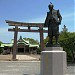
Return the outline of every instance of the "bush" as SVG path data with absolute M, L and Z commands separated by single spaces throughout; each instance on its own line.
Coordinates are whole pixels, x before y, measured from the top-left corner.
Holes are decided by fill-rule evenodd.
M 73 53 L 75 49 L 75 44 L 74 46 L 75 40 L 75 36 L 71 37 L 70 37 L 59 41 L 61 46 L 63 47 L 64 51 L 66 51 L 67 55 L 67 61 L 68 61 L 72 62 L 74 58 L 73 57 Z
M 4 51 L 2 50 L 4 49 L 0 48 L 0 54 Z
M 37 54 L 41 54 L 41 51 L 39 47 L 37 50 Z

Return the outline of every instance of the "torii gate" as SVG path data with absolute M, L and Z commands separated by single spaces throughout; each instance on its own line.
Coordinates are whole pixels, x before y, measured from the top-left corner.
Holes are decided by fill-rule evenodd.
M 14 40 L 13 51 L 13 55 L 12 59 L 15 60 L 16 60 L 16 56 L 17 44 L 17 40 L 18 32 L 39 32 L 40 34 L 40 49 L 43 50 L 44 46 L 43 37 L 43 33 L 47 33 L 49 31 L 47 30 L 43 30 L 43 27 L 44 23 L 28 23 L 18 22 L 6 20 L 6 24 L 7 22 L 9 26 L 14 26 L 16 27 L 12 29 L 8 29 L 8 31 L 13 31 L 14 33 Z M 30 27 L 39 27 L 39 29 L 37 30 L 30 29 Z M 28 29 L 21 29 L 17 27 L 28 27 Z

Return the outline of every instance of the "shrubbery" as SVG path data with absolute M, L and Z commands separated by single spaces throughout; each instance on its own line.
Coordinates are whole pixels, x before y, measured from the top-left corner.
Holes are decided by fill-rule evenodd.
M 0 54 L 4 51 L 2 50 L 4 49 L 0 48 Z
M 73 53 L 75 50 L 75 36 L 69 38 L 63 39 L 59 41 L 61 46 L 63 47 L 64 51 L 66 51 L 67 55 L 67 61 L 73 61 L 74 57 L 73 59 Z

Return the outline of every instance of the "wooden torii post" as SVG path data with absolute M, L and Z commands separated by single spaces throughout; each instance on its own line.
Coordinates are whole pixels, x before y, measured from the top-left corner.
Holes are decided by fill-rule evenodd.
M 17 40 L 18 32 L 39 32 L 40 34 L 40 49 L 43 50 L 44 50 L 44 44 L 43 37 L 43 33 L 47 33 L 49 31 L 47 30 L 43 30 L 43 25 L 45 24 L 41 23 L 28 23 L 18 22 L 6 20 L 6 24 L 7 22 L 9 26 L 14 26 L 16 27 L 12 29 L 8 29 L 8 31 L 13 31 L 14 33 L 14 40 L 13 51 L 13 55 L 12 59 L 15 60 L 16 60 L 16 56 L 17 44 Z M 30 29 L 30 27 L 39 27 L 39 29 L 37 30 Z M 28 29 L 21 29 L 17 27 L 28 27 Z

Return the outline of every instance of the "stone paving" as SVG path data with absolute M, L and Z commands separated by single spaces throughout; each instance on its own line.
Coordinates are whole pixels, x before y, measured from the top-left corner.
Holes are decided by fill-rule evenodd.
M 40 61 L 0 61 L 0 75 L 40 75 Z M 67 69 L 68 71 L 67 70 L 68 75 L 75 75 L 75 65 L 68 65 Z
M 40 72 L 40 65 L 39 61 L 0 61 L 0 75 L 38 75 Z
M 17 59 L 21 61 L 7 61 L 5 60 L 9 60 L 13 57 L 11 55 L 9 56 L 10 55 L 4 56 L 0 55 L 0 75 L 40 75 L 40 61 L 35 61 L 38 60 L 39 60 L 40 56 L 36 55 L 38 56 L 32 55 L 17 55 Z M 75 75 L 75 64 L 69 64 L 67 68 L 67 73 L 70 75 Z M 25 62 L 25 60 L 26 60 L 26 61 Z

